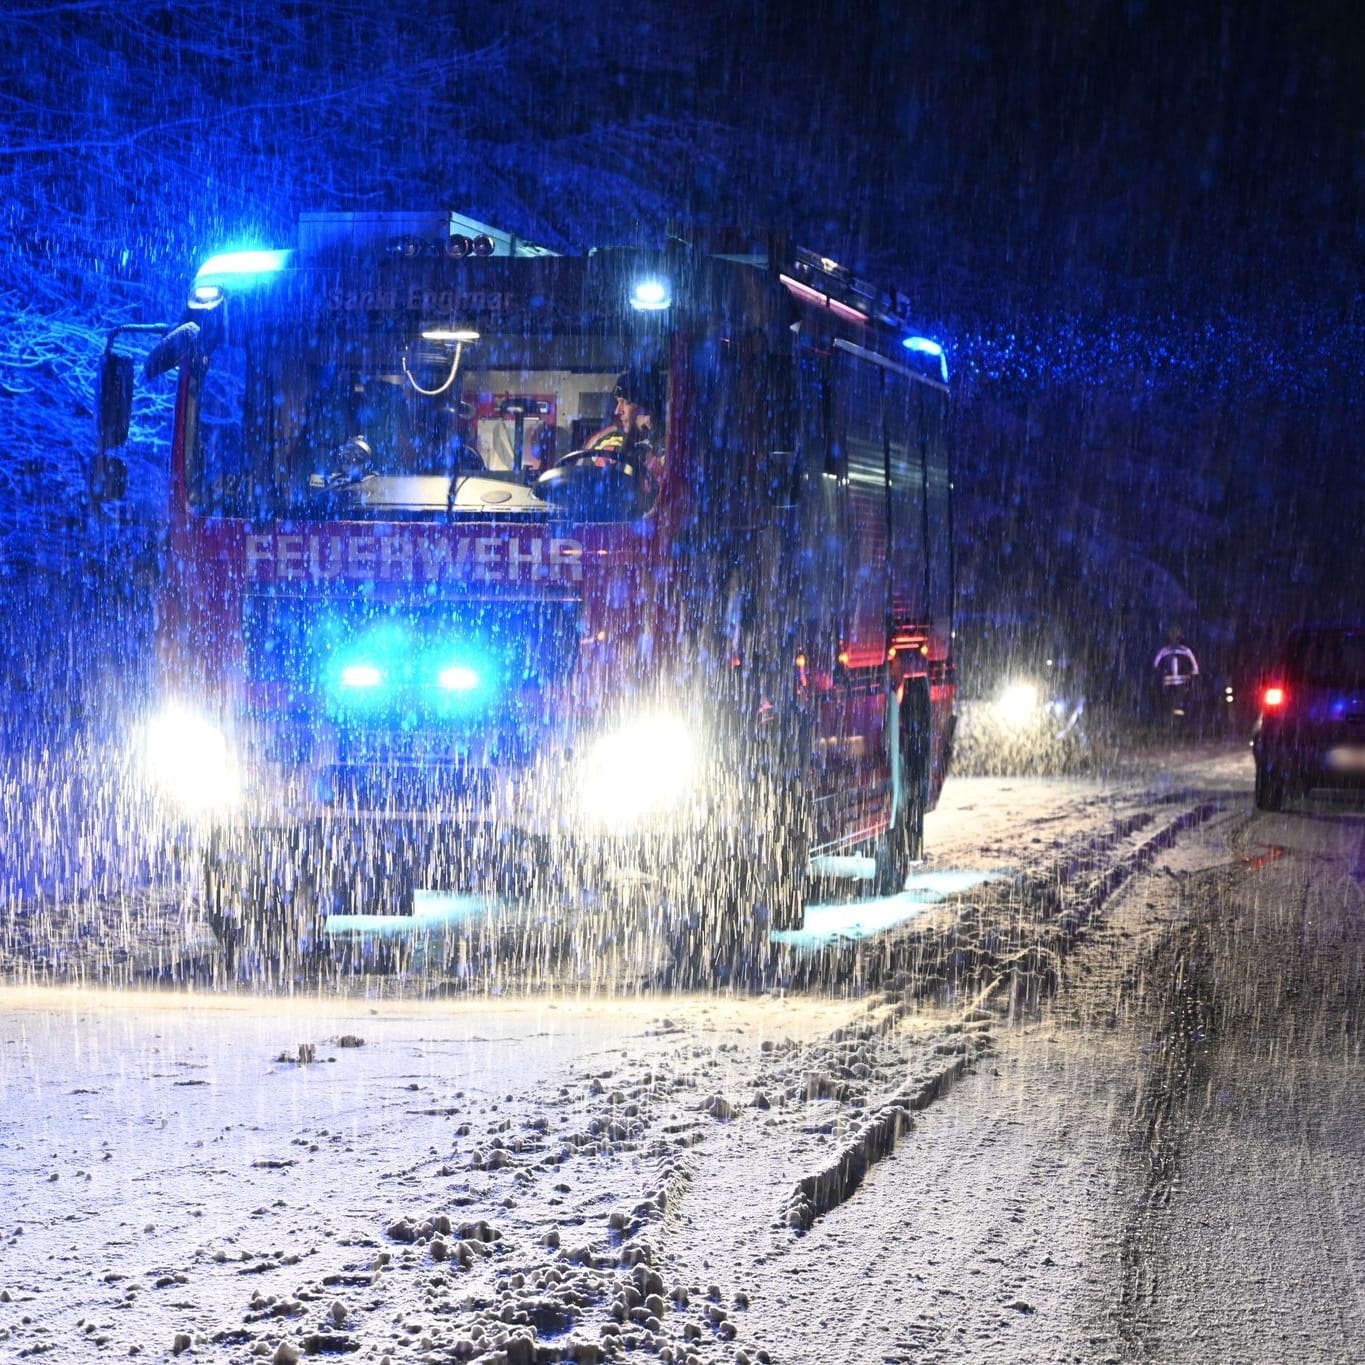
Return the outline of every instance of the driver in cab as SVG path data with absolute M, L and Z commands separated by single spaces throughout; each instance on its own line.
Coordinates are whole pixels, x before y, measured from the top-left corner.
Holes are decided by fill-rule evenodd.
M 648 371 L 633 369 L 618 376 L 614 391 L 614 421 L 594 434 L 581 448 L 569 453 L 537 477 L 535 488 L 542 498 L 570 509 L 574 515 L 615 520 L 642 516 L 653 506 L 659 490 L 659 477 L 664 467 L 662 432 L 663 389 L 657 378 Z
M 620 464 L 627 473 L 643 472 L 656 481 L 662 469 L 662 451 L 657 446 L 658 435 L 654 420 L 663 407 L 658 379 L 650 372 L 632 369 L 619 375 L 614 390 L 614 420 L 591 437 L 583 448 L 600 468 L 612 463 Z

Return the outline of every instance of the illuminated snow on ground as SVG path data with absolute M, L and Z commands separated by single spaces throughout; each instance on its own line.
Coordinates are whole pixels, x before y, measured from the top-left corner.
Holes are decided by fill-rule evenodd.
M 107 992 L 28 985 L 5 990 L 0 1011 L 0 1164 L 10 1198 L 0 1230 L 0 1357 L 81 1360 L 142 1355 L 228 1362 L 338 1355 L 370 1362 L 657 1360 L 662 1362 L 1124 1360 L 1145 1340 L 1154 1359 L 1344 1360 L 1361 1327 L 1355 1255 L 1365 1196 L 1350 1171 L 1360 1087 L 1335 1044 L 1285 1070 L 1264 1055 L 1205 1057 L 1200 1019 L 1172 1031 L 1163 1021 L 1171 981 L 1187 979 L 1231 1013 L 1265 1011 L 1236 936 L 1283 936 L 1273 976 L 1281 1010 L 1347 1012 L 1327 1037 L 1352 1037 L 1348 1002 L 1282 996 L 1308 963 L 1339 961 L 1359 904 L 1359 813 L 1328 801 L 1269 819 L 1250 814 L 1248 757 L 1228 748 L 1127 781 L 960 780 L 930 820 L 930 856 L 902 895 L 859 905 L 812 905 L 804 953 L 849 940 L 849 974 L 818 990 L 675 994 L 638 982 L 614 990 L 513 980 L 467 990 L 419 973 L 340 994 L 326 984 L 267 999 L 221 988 Z M 920 994 L 904 968 L 873 976 L 867 961 L 925 919 L 998 935 L 1045 883 L 1062 897 L 1062 917 L 1090 907 L 1090 924 L 1068 947 L 1044 923 L 979 991 Z M 1327 895 L 1307 942 L 1292 907 L 1309 856 Z M 1133 1131 L 1164 1113 L 1159 1148 L 1133 1147 Z M 1139 1276 L 1176 1273 L 1180 1301 Z M 1218 890 L 1236 867 L 1250 869 L 1241 891 Z M 1194 1186 L 1171 1187 L 1171 1170 L 1199 1173 Z M 1231 1180 L 1242 1217 L 1221 1196 Z

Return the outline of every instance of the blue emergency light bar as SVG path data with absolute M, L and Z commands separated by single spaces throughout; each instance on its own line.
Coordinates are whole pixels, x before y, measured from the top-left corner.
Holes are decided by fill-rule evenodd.
M 335 642 L 323 667 L 323 679 L 334 704 L 343 714 L 378 719 L 391 713 L 427 714 L 431 719 L 464 715 L 490 702 L 499 689 L 501 669 L 485 643 L 476 638 L 419 646 L 407 624 L 389 621 Z
M 370 688 L 379 686 L 384 680 L 384 674 L 378 666 L 366 663 L 352 663 L 341 668 L 339 680 L 342 686 L 348 688 Z
M 258 275 L 274 273 L 286 268 L 291 262 L 294 253 L 288 249 L 268 250 L 253 249 L 216 254 L 208 259 L 196 272 L 196 281 L 209 277 Z
M 942 379 L 944 383 L 948 383 L 948 370 L 946 358 L 942 346 L 931 339 L 920 336 L 908 336 L 902 340 L 903 347 L 912 352 L 939 359 Z
M 472 692 L 480 686 L 481 680 L 479 672 L 473 668 L 460 664 L 453 664 L 442 669 L 438 676 L 438 683 L 444 690 L 456 692 Z

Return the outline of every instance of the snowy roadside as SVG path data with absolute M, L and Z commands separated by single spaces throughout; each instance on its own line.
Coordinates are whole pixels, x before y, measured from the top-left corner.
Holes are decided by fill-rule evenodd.
M 852 1191 L 871 1151 L 888 1153 L 921 1109 L 988 1044 L 988 1030 L 941 1014 L 915 1015 L 896 1002 L 675 999 L 661 1016 L 657 1003 L 511 1004 L 500 1009 L 388 1005 L 338 1014 L 296 1001 L 267 1016 L 219 1000 L 91 999 L 81 992 L 6 994 L 3 1089 L 15 1101 L 0 1127 L 0 1146 L 16 1212 L 0 1243 L 0 1341 L 17 1354 L 163 1353 L 181 1339 L 201 1358 L 231 1360 L 357 1350 L 362 1358 L 589 1360 L 635 1348 L 669 1361 L 720 1349 L 722 1359 L 766 1358 L 744 1352 L 745 1283 L 707 1281 L 704 1264 L 665 1274 L 658 1245 L 680 1218 L 722 1247 L 765 1237 L 781 1245 Z M 268 1039 L 307 1037 L 279 1052 Z
M 821 1336 L 783 1323 L 796 1284 L 827 1305 L 849 1294 L 842 1256 L 886 1196 L 858 1191 L 899 1187 L 958 1104 L 936 1104 L 1004 1038 L 990 1020 L 1012 1018 L 1055 983 L 1059 962 L 1130 870 L 1150 863 L 1209 801 L 1177 779 L 1154 783 L 1149 772 L 1127 784 L 959 782 L 932 821 L 936 866 L 986 867 L 1002 876 L 916 916 L 892 935 L 839 944 L 842 992 L 753 997 L 546 990 L 418 1003 L 387 982 L 369 996 L 256 1001 L 224 993 L 9 992 L 0 1073 L 10 1104 L 0 1131 L 0 1154 L 19 1214 L 0 1239 L 0 1345 L 63 1359 L 184 1349 L 195 1358 L 233 1361 L 348 1352 L 363 1360 L 596 1360 L 634 1349 L 664 1361 L 809 1359 Z M 933 1250 L 919 1233 L 890 1267 L 901 1279 L 929 1273 L 916 1258 Z M 995 983 L 988 1014 L 969 996 Z M 984 1167 L 958 1164 L 958 1178 L 970 1185 Z M 907 1158 L 886 1161 L 918 1129 Z M 845 1343 L 826 1358 L 860 1359 Z

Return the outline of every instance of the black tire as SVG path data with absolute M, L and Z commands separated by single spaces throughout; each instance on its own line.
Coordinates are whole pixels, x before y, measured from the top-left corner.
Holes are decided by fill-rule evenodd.
M 927 701 L 921 688 L 907 693 L 898 717 L 898 743 L 895 761 L 898 767 L 893 795 L 893 813 L 890 828 L 877 839 L 873 852 L 875 867 L 869 890 L 875 896 L 895 895 L 901 891 L 913 865 L 923 858 L 925 816 L 930 800 L 929 722 Z
M 1285 804 L 1288 792 L 1288 783 L 1285 775 L 1262 758 L 1258 756 L 1256 760 L 1255 771 L 1254 804 L 1258 809 L 1270 812 L 1277 812 L 1282 810 Z
M 753 785 L 756 796 L 746 828 L 718 830 L 684 849 L 676 883 L 680 885 L 678 908 L 670 926 L 671 985 L 703 989 L 714 986 L 759 989 L 770 981 L 778 955 L 772 942 L 772 933 L 802 928 L 809 882 L 810 823 L 808 802 L 797 784 L 759 781 Z
M 761 929 L 767 933 L 800 929 L 803 924 L 809 881 L 811 822 L 809 804 L 804 791 L 797 783 L 791 783 L 776 794 L 771 803 L 771 815 L 760 846 L 754 855 L 750 888 L 753 914 Z

